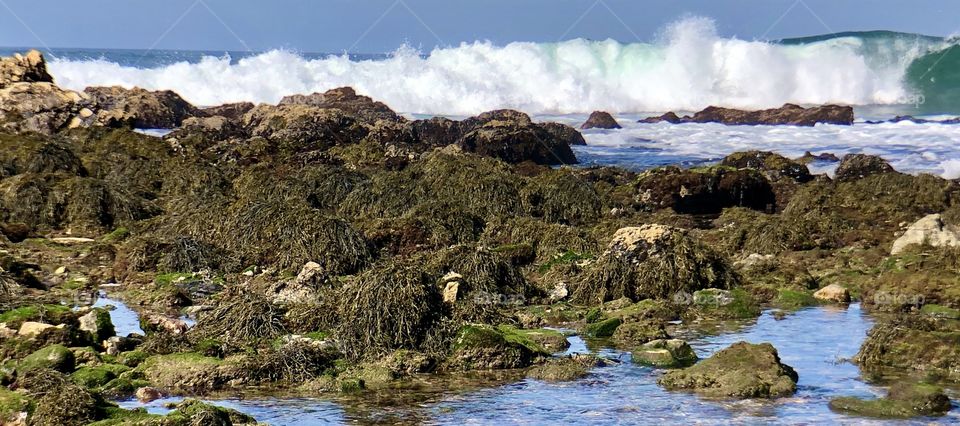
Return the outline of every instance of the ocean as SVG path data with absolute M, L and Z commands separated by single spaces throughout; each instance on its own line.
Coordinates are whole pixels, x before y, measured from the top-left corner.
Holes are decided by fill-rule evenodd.
M 577 39 L 553 43 L 514 42 L 503 46 L 481 41 L 424 52 L 407 47 L 385 54 L 355 55 L 274 50 L 262 52 L 218 52 L 206 51 L 53 49 L 48 52 L 49 67 L 58 84 L 77 91 L 89 86 L 116 85 L 173 90 L 195 105 L 208 106 L 241 101 L 275 103 L 285 95 L 323 91 L 348 85 L 413 118 L 439 115 L 458 118 L 505 107 L 527 112 L 536 118 L 580 125 L 592 110 L 611 111 L 626 129 L 615 131 L 585 131 L 588 146 L 577 149 L 578 156 L 584 164 L 612 164 L 638 169 L 664 164 L 698 164 L 714 161 L 736 150 L 764 149 L 795 157 L 807 151 L 841 154 L 857 152 L 884 155 L 898 170 L 960 179 L 960 126 L 911 122 L 867 124 L 903 115 L 936 119 L 960 116 L 960 51 L 957 39 L 881 31 L 842 33 L 768 42 L 720 38 L 709 20 L 690 18 L 668 27 L 655 43 L 630 43 Z M 858 119 L 854 126 L 778 127 L 732 127 L 709 124 L 636 124 L 637 119 L 669 111 L 690 112 L 712 105 L 746 109 L 777 107 L 787 102 L 808 105 L 831 103 L 853 105 Z M 4 56 L 24 48 L 0 49 Z M 829 174 L 830 164 L 817 166 Z

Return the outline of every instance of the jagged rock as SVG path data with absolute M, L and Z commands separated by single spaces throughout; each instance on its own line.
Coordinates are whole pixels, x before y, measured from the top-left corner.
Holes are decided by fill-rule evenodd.
M 822 153 L 815 155 L 809 151 L 806 151 L 803 156 L 796 160 L 803 164 L 808 164 L 814 161 L 835 162 L 839 162 L 841 159 L 834 154 L 830 153 Z
M 150 91 L 140 88 L 127 89 L 117 86 L 111 87 L 89 87 L 84 91 L 92 100 L 97 107 L 96 116 L 96 122 L 100 125 L 110 127 L 157 128 L 171 129 L 180 126 L 185 119 L 205 115 L 202 111 L 183 99 L 176 93 L 168 90 L 160 91 Z
M 539 125 L 534 124 L 526 114 L 509 110 L 500 110 L 486 113 L 464 121 L 464 123 L 480 123 L 458 141 L 458 145 L 465 151 L 491 157 L 499 158 L 509 163 L 520 163 L 526 161 L 549 165 L 576 164 L 577 160 L 567 141 L 559 139 Z
M 201 110 L 207 117 L 220 116 L 232 121 L 239 121 L 244 115 L 256 106 L 250 102 L 241 102 L 237 103 L 224 104 L 219 106 L 204 108 Z
M 49 82 L 21 82 L 8 84 L 0 89 L 0 125 L 4 129 L 16 132 L 26 132 L 30 131 L 46 134 L 51 134 L 59 131 L 86 125 L 90 122 L 90 118 L 84 119 L 80 117 L 80 113 L 89 102 L 84 96 L 76 92 L 63 90 Z
M 642 119 L 637 122 L 651 124 L 665 122 L 673 124 L 678 124 L 685 121 L 674 112 L 668 112 L 658 117 L 650 117 Z
M 94 342 L 101 342 L 115 335 L 115 330 L 108 310 L 100 308 L 93 308 L 86 314 L 79 318 L 79 329 L 90 334 Z
M 240 125 L 238 121 L 221 116 L 212 116 L 208 117 L 192 117 L 184 119 L 180 126 L 168 135 L 166 137 L 167 141 L 176 139 L 180 144 L 185 144 L 192 138 L 200 142 L 197 148 L 201 150 L 206 148 L 213 143 L 228 140 L 234 138 L 241 138 L 246 136 L 246 132 Z
M 745 152 L 737 152 L 726 157 L 721 161 L 721 165 L 741 169 L 743 168 L 760 170 L 772 181 L 776 181 L 782 178 L 787 178 L 799 183 L 805 183 L 814 179 L 805 165 L 772 152 L 756 151 L 747 151 Z
M 690 390 L 709 397 L 762 398 L 772 398 L 788 396 L 795 392 L 798 376 L 794 369 L 782 363 L 775 348 L 770 343 L 756 344 L 738 342 L 718 352 L 709 358 L 689 368 L 668 372 L 658 380 L 659 384 L 670 390 Z
M 726 207 L 743 207 L 766 212 L 776 206 L 776 195 L 770 183 L 759 171 L 751 169 L 733 170 L 722 167 L 714 167 L 698 169 L 683 169 L 671 166 L 647 171 L 637 179 L 635 201 L 638 207 L 647 210 L 671 208 L 678 213 L 697 214 L 719 213 Z
M 434 117 L 429 119 L 412 121 L 407 124 L 415 138 L 420 142 L 430 147 L 443 147 L 455 144 L 464 135 L 464 127 L 461 122 L 442 117 Z
M 871 175 L 891 173 L 897 173 L 889 163 L 878 156 L 861 154 L 848 154 L 843 157 L 835 172 L 835 179 L 838 181 L 851 181 L 861 179 Z
M 960 246 L 960 228 L 953 225 L 948 225 L 944 223 L 940 214 L 932 214 L 926 216 L 909 226 L 905 232 L 901 237 L 894 241 L 891 251 L 891 255 L 896 255 L 902 252 L 907 246 L 926 244 L 936 247 L 956 247 Z
M 589 117 L 580 127 L 582 129 L 591 129 L 595 128 L 604 129 L 619 129 L 623 127 L 615 120 L 613 116 L 606 112 L 600 111 L 594 111 Z
M 29 83 L 42 82 L 53 83 L 53 77 L 47 72 L 45 59 L 42 54 L 36 50 L 31 50 L 23 55 L 16 53 L 11 57 L 0 58 L 0 89 L 12 83 L 16 83 L 25 82 Z
M 852 300 L 848 289 L 837 284 L 831 284 L 814 293 L 813 296 L 817 299 L 822 301 L 840 303 L 848 303 Z
M 314 93 L 310 95 L 295 95 L 283 97 L 278 105 L 304 105 L 322 108 L 333 108 L 341 110 L 365 122 L 372 124 L 379 120 L 406 121 L 386 105 L 380 102 L 374 101 L 369 97 L 356 94 L 355 89 L 348 87 L 332 89 L 324 93 Z
M 792 104 L 786 104 L 779 108 L 755 111 L 748 111 L 711 106 L 693 115 L 680 118 L 671 112 L 660 117 L 651 117 L 640 121 L 646 123 L 655 123 L 663 121 L 674 123 L 720 123 L 728 125 L 780 125 L 813 126 L 818 123 L 845 125 L 852 125 L 854 120 L 854 112 L 852 107 L 847 106 L 829 105 L 807 108 Z
M 252 136 L 261 137 L 279 144 L 283 149 L 295 152 L 304 152 L 318 150 L 324 150 L 337 145 L 347 145 L 357 143 L 367 135 L 368 130 L 352 116 L 339 109 L 333 109 L 301 104 L 291 104 L 279 106 L 261 105 L 248 112 L 243 118 L 243 125 Z

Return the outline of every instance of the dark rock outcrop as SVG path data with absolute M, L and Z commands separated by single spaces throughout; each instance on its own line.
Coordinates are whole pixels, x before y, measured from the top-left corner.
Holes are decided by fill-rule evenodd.
M 854 120 L 854 112 L 851 106 L 827 105 L 808 108 L 804 108 L 793 104 L 786 104 L 782 107 L 773 109 L 749 111 L 710 106 L 692 116 L 679 117 L 672 112 L 659 117 L 652 117 L 639 121 L 645 123 L 655 123 L 663 121 L 673 123 L 719 123 L 729 125 L 779 125 L 812 126 L 818 123 L 844 125 L 852 125 Z
M 815 155 L 809 151 L 806 151 L 803 156 L 797 159 L 798 162 L 804 164 L 808 164 L 815 161 L 832 162 L 839 162 L 841 159 L 834 154 L 830 153 L 822 153 Z
M 231 103 L 202 109 L 203 113 L 208 116 L 221 116 L 234 121 L 239 121 L 243 115 L 251 110 L 256 106 L 250 102 L 240 102 L 238 103 Z
M 851 181 L 861 179 L 873 175 L 891 173 L 897 173 L 889 163 L 878 156 L 861 154 L 849 154 L 844 156 L 836 170 L 835 175 L 836 180 L 841 181 Z
M 399 115 L 382 102 L 374 101 L 369 97 L 356 94 L 355 89 L 348 87 L 343 87 L 330 90 L 323 93 L 316 93 L 309 95 L 293 95 L 284 97 L 280 102 L 279 106 L 294 105 L 304 105 L 325 108 L 335 108 L 354 116 L 361 120 L 372 124 L 379 120 L 406 121 Z
M 623 127 L 617 122 L 613 116 L 606 112 L 600 111 L 594 111 L 589 117 L 585 123 L 580 126 L 581 129 L 592 129 L 596 128 L 603 129 L 619 129 Z
M 465 151 L 497 158 L 514 164 L 526 161 L 549 165 L 574 164 L 578 162 L 567 141 L 556 138 L 552 132 L 545 130 L 543 126 L 533 123 L 525 113 L 508 110 L 500 110 L 485 113 L 463 121 L 461 125 L 476 125 L 467 133 L 456 144 Z
M 775 153 L 762 151 L 746 151 L 732 154 L 726 157 L 721 161 L 721 165 L 741 169 L 754 169 L 759 170 L 765 174 L 770 180 L 775 181 L 783 178 L 787 178 L 800 183 L 810 182 L 813 178 L 806 166 L 802 164 Z
M 648 171 L 639 177 L 636 184 L 635 203 L 639 208 L 652 211 L 664 208 L 671 208 L 678 213 L 697 214 L 719 213 L 723 209 L 729 207 L 745 207 L 756 210 L 767 211 L 776 205 L 776 199 L 774 191 L 770 183 L 761 172 L 751 169 L 734 170 L 724 167 L 713 167 L 698 169 L 683 169 L 671 166 Z
M 572 127 L 561 123 L 547 122 L 549 123 L 543 123 L 537 124 L 543 129 L 554 136 L 555 138 L 565 142 L 569 145 L 574 146 L 585 146 L 586 142 L 581 133 Z
M 302 152 L 326 149 L 336 145 L 346 145 L 358 142 L 366 136 L 368 131 L 355 117 L 339 109 L 325 108 L 303 104 L 289 104 L 279 106 L 261 105 L 248 112 L 243 118 L 243 125 L 253 137 L 261 137 L 279 144 L 281 149 L 296 152 Z
M 111 87 L 88 87 L 85 92 L 96 106 L 97 124 L 109 127 L 159 128 L 168 129 L 178 127 L 186 118 L 206 115 L 202 111 L 183 99 L 176 93 L 168 90 L 160 91 L 150 91 L 140 88 L 127 89 L 117 86 Z

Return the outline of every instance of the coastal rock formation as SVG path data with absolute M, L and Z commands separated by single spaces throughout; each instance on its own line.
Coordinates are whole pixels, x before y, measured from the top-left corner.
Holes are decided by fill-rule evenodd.
M 160 91 L 150 91 L 140 88 L 127 89 L 117 86 L 111 87 L 87 87 L 84 92 L 96 106 L 97 124 L 110 127 L 155 128 L 169 129 L 177 127 L 187 118 L 205 115 L 202 111 L 181 98 L 177 93 L 168 90 Z
M 322 93 L 314 93 L 310 95 L 293 95 L 285 97 L 280 101 L 279 106 L 292 105 L 304 105 L 325 108 L 339 109 L 360 120 L 372 124 L 379 120 L 404 121 L 406 120 L 384 104 L 373 100 L 369 97 L 356 94 L 355 89 L 348 87 L 341 87 Z
M 50 134 L 71 128 L 79 127 L 91 121 L 93 114 L 87 106 L 90 102 L 86 95 L 71 91 L 66 91 L 49 82 L 19 82 L 7 84 L 0 89 L 0 126 L 6 130 L 16 132 L 33 132 Z
M 655 210 L 669 208 L 679 213 L 697 214 L 712 213 L 719 213 L 722 209 L 730 207 L 744 207 L 756 210 L 765 211 L 773 209 L 777 200 L 771 183 L 759 171 L 752 169 L 733 170 L 723 167 L 712 167 L 687 169 L 671 166 L 646 171 L 639 176 L 635 184 L 636 189 L 634 199 L 635 204 L 645 210 Z
M 256 105 L 250 102 L 240 102 L 238 103 L 231 103 L 202 109 L 203 114 L 211 117 L 216 116 L 220 116 L 232 121 L 238 121 L 248 112 L 253 109 Z
M 709 397 L 760 398 L 774 398 L 792 395 L 796 390 L 798 375 L 794 369 L 782 363 L 775 348 L 770 343 L 756 344 L 738 342 L 716 353 L 709 358 L 689 368 L 668 372 L 658 380 L 659 384 L 670 390 L 690 390 Z
M 600 111 L 594 111 L 589 117 L 580 127 L 582 129 L 591 129 L 595 128 L 604 129 L 619 129 L 623 127 L 617 122 L 613 116 L 606 112 Z
M 812 126 L 818 123 L 844 125 L 853 125 L 854 117 L 853 108 L 848 106 L 828 105 L 806 108 L 792 104 L 786 104 L 779 108 L 755 111 L 748 111 L 711 106 L 691 116 L 680 117 L 671 112 L 659 117 L 652 117 L 639 121 L 643 123 L 650 123 L 667 122 L 675 124 L 684 123 L 719 123 L 729 125 L 779 125 Z
M 456 143 L 465 151 L 500 159 L 509 163 L 519 163 L 525 161 L 532 161 L 539 164 L 553 165 L 576 164 L 577 160 L 568 142 L 557 138 L 542 126 L 533 123 L 527 115 L 516 111 L 502 110 L 485 113 L 470 119 L 465 120 L 463 124 L 477 124 Z
M 655 224 L 649 224 L 638 227 L 621 228 L 614 234 L 605 251 L 593 262 L 585 267 L 584 274 L 574 286 L 572 294 L 574 299 L 580 302 L 593 304 L 626 297 L 634 301 L 651 298 L 667 298 L 675 296 L 679 292 L 691 293 L 697 290 L 709 288 L 730 288 L 737 280 L 727 259 L 706 246 L 683 229 Z
M 832 399 L 829 404 L 830 409 L 842 413 L 879 418 L 908 418 L 924 416 L 936 416 L 945 414 L 952 408 L 951 401 L 941 388 L 933 385 L 900 382 L 893 385 L 885 398 L 867 400 L 853 397 L 844 397 Z
M 586 142 L 581 133 L 572 127 L 561 123 L 546 122 L 548 123 L 539 123 L 538 125 L 557 139 L 561 141 L 565 141 L 568 145 L 575 146 L 585 146 Z
M 721 161 L 720 165 L 730 167 L 741 169 L 745 168 L 759 170 L 772 181 L 777 181 L 783 178 L 790 179 L 798 183 L 805 183 L 814 179 L 806 166 L 798 162 L 789 159 L 781 155 L 772 152 L 758 151 L 747 151 L 732 154 L 726 157 Z
M 243 125 L 249 132 L 251 136 L 264 138 L 277 144 L 281 150 L 292 152 L 302 152 L 326 149 L 336 145 L 346 145 L 355 143 L 367 135 L 368 130 L 354 117 L 340 110 L 325 108 L 302 104 L 292 104 L 279 106 L 260 105 L 243 116 Z
M 835 172 L 835 179 L 838 181 L 851 181 L 865 178 L 872 175 L 892 173 L 897 173 L 890 165 L 887 161 L 878 156 L 862 154 L 848 154 L 843 157 Z
M 813 293 L 813 297 L 820 301 L 838 303 L 846 304 L 851 302 L 851 297 L 848 289 L 837 284 L 831 284 Z
M 908 246 L 926 244 L 936 247 L 960 247 L 960 229 L 955 226 L 945 224 L 941 214 L 932 214 L 922 218 L 909 226 L 902 236 L 895 241 L 891 249 L 891 255 L 897 255 L 904 251 Z
M 15 83 L 31 83 L 42 82 L 53 83 L 53 77 L 47 72 L 45 59 L 42 54 L 36 50 L 31 50 L 23 55 L 16 53 L 11 57 L 0 58 L 0 88 L 6 87 L 7 85 Z

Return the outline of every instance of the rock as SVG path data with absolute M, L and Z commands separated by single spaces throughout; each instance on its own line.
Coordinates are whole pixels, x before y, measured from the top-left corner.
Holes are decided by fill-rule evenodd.
M 458 146 L 466 152 L 472 152 L 480 155 L 498 158 L 506 162 L 515 164 L 527 161 L 548 165 L 576 164 L 577 160 L 567 141 L 558 138 L 541 126 L 534 124 L 526 114 L 508 110 L 486 112 L 463 123 L 480 123 L 457 142 Z
M 650 117 L 643 119 L 639 120 L 640 123 L 653 124 L 663 122 L 674 124 L 678 124 L 684 122 L 684 119 L 680 117 L 674 112 L 668 112 L 658 117 Z M 689 119 L 689 116 L 684 118 Z
M 535 360 L 550 355 L 527 339 L 512 335 L 508 338 L 507 333 L 502 330 L 486 325 L 468 325 L 461 328 L 454 342 L 453 352 L 447 361 L 448 367 L 453 370 L 484 370 L 524 368 L 533 364 Z
M 568 287 L 566 283 L 561 281 L 556 283 L 554 287 L 548 292 L 548 297 L 551 302 L 556 302 L 565 299 L 569 295 L 569 291 Z
M 805 183 L 814 179 L 805 165 L 787 158 L 781 155 L 772 152 L 758 151 L 747 151 L 745 152 L 737 152 L 726 157 L 721 161 L 720 165 L 741 169 L 755 169 L 763 172 L 766 177 L 772 181 L 776 181 L 784 178 L 789 179 L 798 183 Z
M 640 175 L 635 184 L 636 192 L 633 200 L 639 208 L 650 211 L 671 208 L 678 213 L 691 214 L 716 214 L 729 207 L 743 207 L 761 211 L 770 211 L 777 205 L 776 195 L 769 181 L 761 172 L 751 169 L 732 170 L 724 167 L 713 167 L 698 169 L 683 169 L 672 166 L 647 171 Z
M 33 337 L 39 334 L 48 329 L 53 328 L 63 328 L 63 325 L 58 326 L 54 326 L 50 324 L 28 321 L 22 323 L 18 331 L 18 335 L 24 337 Z
M 711 106 L 693 115 L 680 118 L 673 114 L 648 118 L 640 121 L 646 123 L 655 123 L 663 121 L 674 123 L 719 123 L 729 125 L 779 125 L 812 126 L 818 123 L 844 125 L 852 125 L 854 120 L 854 112 L 852 107 L 847 106 L 829 105 L 807 108 L 792 104 L 786 104 L 779 108 L 755 111 L 747 111 Z
M 837 168 L 834 176 L 837 181 L 852 181 L 864 178 L 873 175 L 891 173 L 897 173 L 890 164 L 878 156 L 861 154 L 849 154 L 844 156 Z
M 464 126 L 461 122 L 442 117 L 434 117 L 429 119 L 412 121 L 407 124 L 416 140 L 430 147 L 443 147 L 455 144 L 464 134 Z
M 851 297 L 848 289 L 837 284 L 831 284 L 813 293 L 813 297 L 819 300 L 827 302 L 832 302 L 844 304 L 850 303 Z
M 68 269 L 64 266 L 62 266 L 55 270 L 54 274 L 57 275 L 65 275 L 68 271 Z
M 190 117 L 183 120 L 179 127 L 164 138 L 169 141 L 175 141 L 181 145 L 196 146 L 198 150 L 204 150 L 217 142 L 226 141 L 235 138 L 243 138 L 247 136 L 245 131 L 240 125 L 239 120 L 232 120 L 222 116 L 211 116 L 209 117 Z
M 886 398 L 867 400 L 851 397 L 842 397 L 832 399 L 829 404 L 830 409 L 842 413 L 868 417 L 883 418 L 908 418 L 924 416 L 936 416 L 945 414 L 952 408 L 950 399 L 941 388 L 931 385 L 905 383 L 901 382 L 896 384 L 890 389 Z
M 592 304 L 626 297 L 631 301 L 671 298 L 680 293 L 688 293 L 707 288 L 729 288 L 738 281 L 733 269 L 725 257 L 706 246 L 683 229 L 657 224 L 649 224 L 639 227 L 621 228 L 615 233 L 606 250 L 593 262 L 586 265 L 579 279 L 573 283 L 573 299 L 580 303 Z
M 538 126 L 549 133 L 555 138 L 561 141 L 565 141 L 569 146 L 583 146 L 587 145 L 583 135 L 578 131 L 572 127 L 561 123 L 548 122 L 546 123 L 539 123 Z
M 960 227 L 944 224 L 941 214 L 932 214 L 922 218 L 908 227 L 902 236 L 895 240 L 891 249 L 891 254 L 896 255 L 901 253 L 908 247 L 912 245 L 928 245 L 936 247 L 956 247 L 960 246 Z
M 57 237 L 55 238 L 51 238 L 50 241 L 57 244 L 66 245 L 79 245 L 91 243 L 95 242 L 96 240 L 90 238 L 78 237 Z
M 185 322 L 179 319 L 168 317 L 164 315 L 151 313 L 148 313 L 141 315 L 140 324 L 142 329 L 147 333 L 154 332 L 164 332 L 176 335 L 180 335 L 187 332 L 189 328 Z
M 803 156 L 796 160 L 803 164 L 808 164 L 815 161 L 830 162 L 838 162 L 842 160 L 834 154 L 830 153 L 823 153 L 815 155 L 810 152 L 811 151 L 806 151 Z
M 115 335 L 115 330 L 111 320 L 110 312 L 105 309 L 99 308 L 93 308 L 86 314 L 79 318 L 79 326 L 80 330 L 89 333 L 95 342 L 102 342 Z
M 47 71 L 45 59 L 39 51 L 35 50 L 31 50 L 23 55 L 16 53 L 11 57 L 0 58 L 0 89 L 14 83 L 33 83 L 40 82 L 53 83 L 53 78 Z
M 0 225 L 0 234 L 3 234 L 11 243 L 20 243 L 30 237 L 33 231 L 29 225 L 22 223 L 5 223 Z
M 104 351 L 109 355 L 116 356 L 123 352 L 134 350 L 143 340 L 129 337 L 117 336 L 112 336 L 103 341 Z
M 957 321 L 925 315 L 900 315 L 895 317 L 878 321 L 869 332 L 853 361 L 865 372 L 887 373 L 894 371 L 939 378 L 955 382 L 960 381 L 960 346 L 956 342 L 960 341 L 960 325 Z
M 300 153 L 319 150 L 325 150 L 337 145 L 350 145 L 358 142 L 366 136 L 369 131 L 356 118 L 338 109 L 331 109 L 301 104 L 290 104 L 278 106 L 262 105 L 258 106 L 243 116 L 242 124 L 251 136 L 264 138 L 279 145 L 280 149 L 292 153 Z
M 0 89 L 0 121 L 3 129 L 15 132 L 35 132 L 45 134 L 50 134 L 89 123 L 91 119 L 83 120 L 78 115 L 88 102 L 78 93 L 61 89 L 52 83 L 46 82 L 28 83 L 23 82 L 8 84 Z
M 770 343 L 756 344 L 738 342 L 691 367 L 681 370 L 675 370 L 668 372 L 658 380 L 658 384 L 670 390 L 690 390 L 709 397 L 760 398 L 774 398 L 792 395 L 796 391 L 797 373 L 790 367 L 781 363 L 775 348 Z
M 603 366 L 605 365 L 604 361 L 592 355 L 587 356 L 572 356 L 552 359 L 541 365 L 534 367 L 528 372 L 527 377 L 532 379 L 551 382 L 575 381 L 588 375 L 591 368 Z
M 619 318 L 610 318 L 593 323 L 587 325 L 584 330 L 584 334 L 589 337 L 596 338 L 604 338 L 613 336 L 622 324 L 622 320 Z
M 202 110 L 203 114 L 210 117 L 219 116 L 223 117 L 230 121 L 239 121 L 244 115 L 256 106 L 250 102 L 242 102 L 238 103 L 223 104 L 219 106 L 204 108 Z
M 160 399 L 164 397 L 163 393 L 158 389 L 151 387 L 147 386 L 145 387 L 140 387 L 135 391 L 135 395 L 138 401 L 142 403 L 148 403 L 155 400 Z
M 612 337 L 620 346 L 635 347 L 651 341 L 663 339 L 669 339 L 663 323 L 655 320 L 645 320 L 641 321 L 628 322 L 617 327 Z
M 458 281 L 454 281 L 450 282 L 447 282 L 444 288 L 443 293 L 443 300 L 445 303 L 452 304 L 456 303 L 458 295 L 459 289 L 461 283 Z
M 661 368 L 683 368 L 695 364 L 698 358 L 694 351 L 686 341 L 675 339 L 661 339 L 648 342 L 633 351 L 632 356 L 633 363 Z
M 381 102 L 373 101 L 370 97 L 357 95 L 354 89 L 349 87 L 332 89 L 324 93 L 314 93 L 310 95 L 295 95 L 283 97 L 278 105 L 305 105 L 322 108 L 333 108 L 338 109 L 363 121 L 372 124 L 379 120 L 402 121 L 406 120 Z
M 180 126 L 184 120 L 190 117 L 204 116 L 203 112 L 186 101 L 174 92 L 168 90 L 160 91 L 150 91 L 140 88 L 127 89 L 117 86 L 111 87 L 89 87 L 84 91 L 93 101 L 97 107 L 96 121 L 100 125 L 110 127 L 157 128 L 170 129 Z
M 296 278 L 295 282 L 300 285 L 315 285 L 322 281 L 324 281 L 326 277 L 325 271 L 320 264 L 311 261 L 306 263 L 301 269 Z
M 595 128 L 604 129 L 618 129 L 622 128 L 612 115 L 606 112 L 600 111 L 594 111 L 589 117 L 585 123 L 580 126 L 581 129 L 591 129 Z
M 56 344 L 45 347 L 34 352 L 22 359 L 18 367 L 18 372 L 23 372 L 35 369 L 46 368 L 66 373 L 74 372 L 75 364 L 75 358 L 73 352 L 63 345 Z

